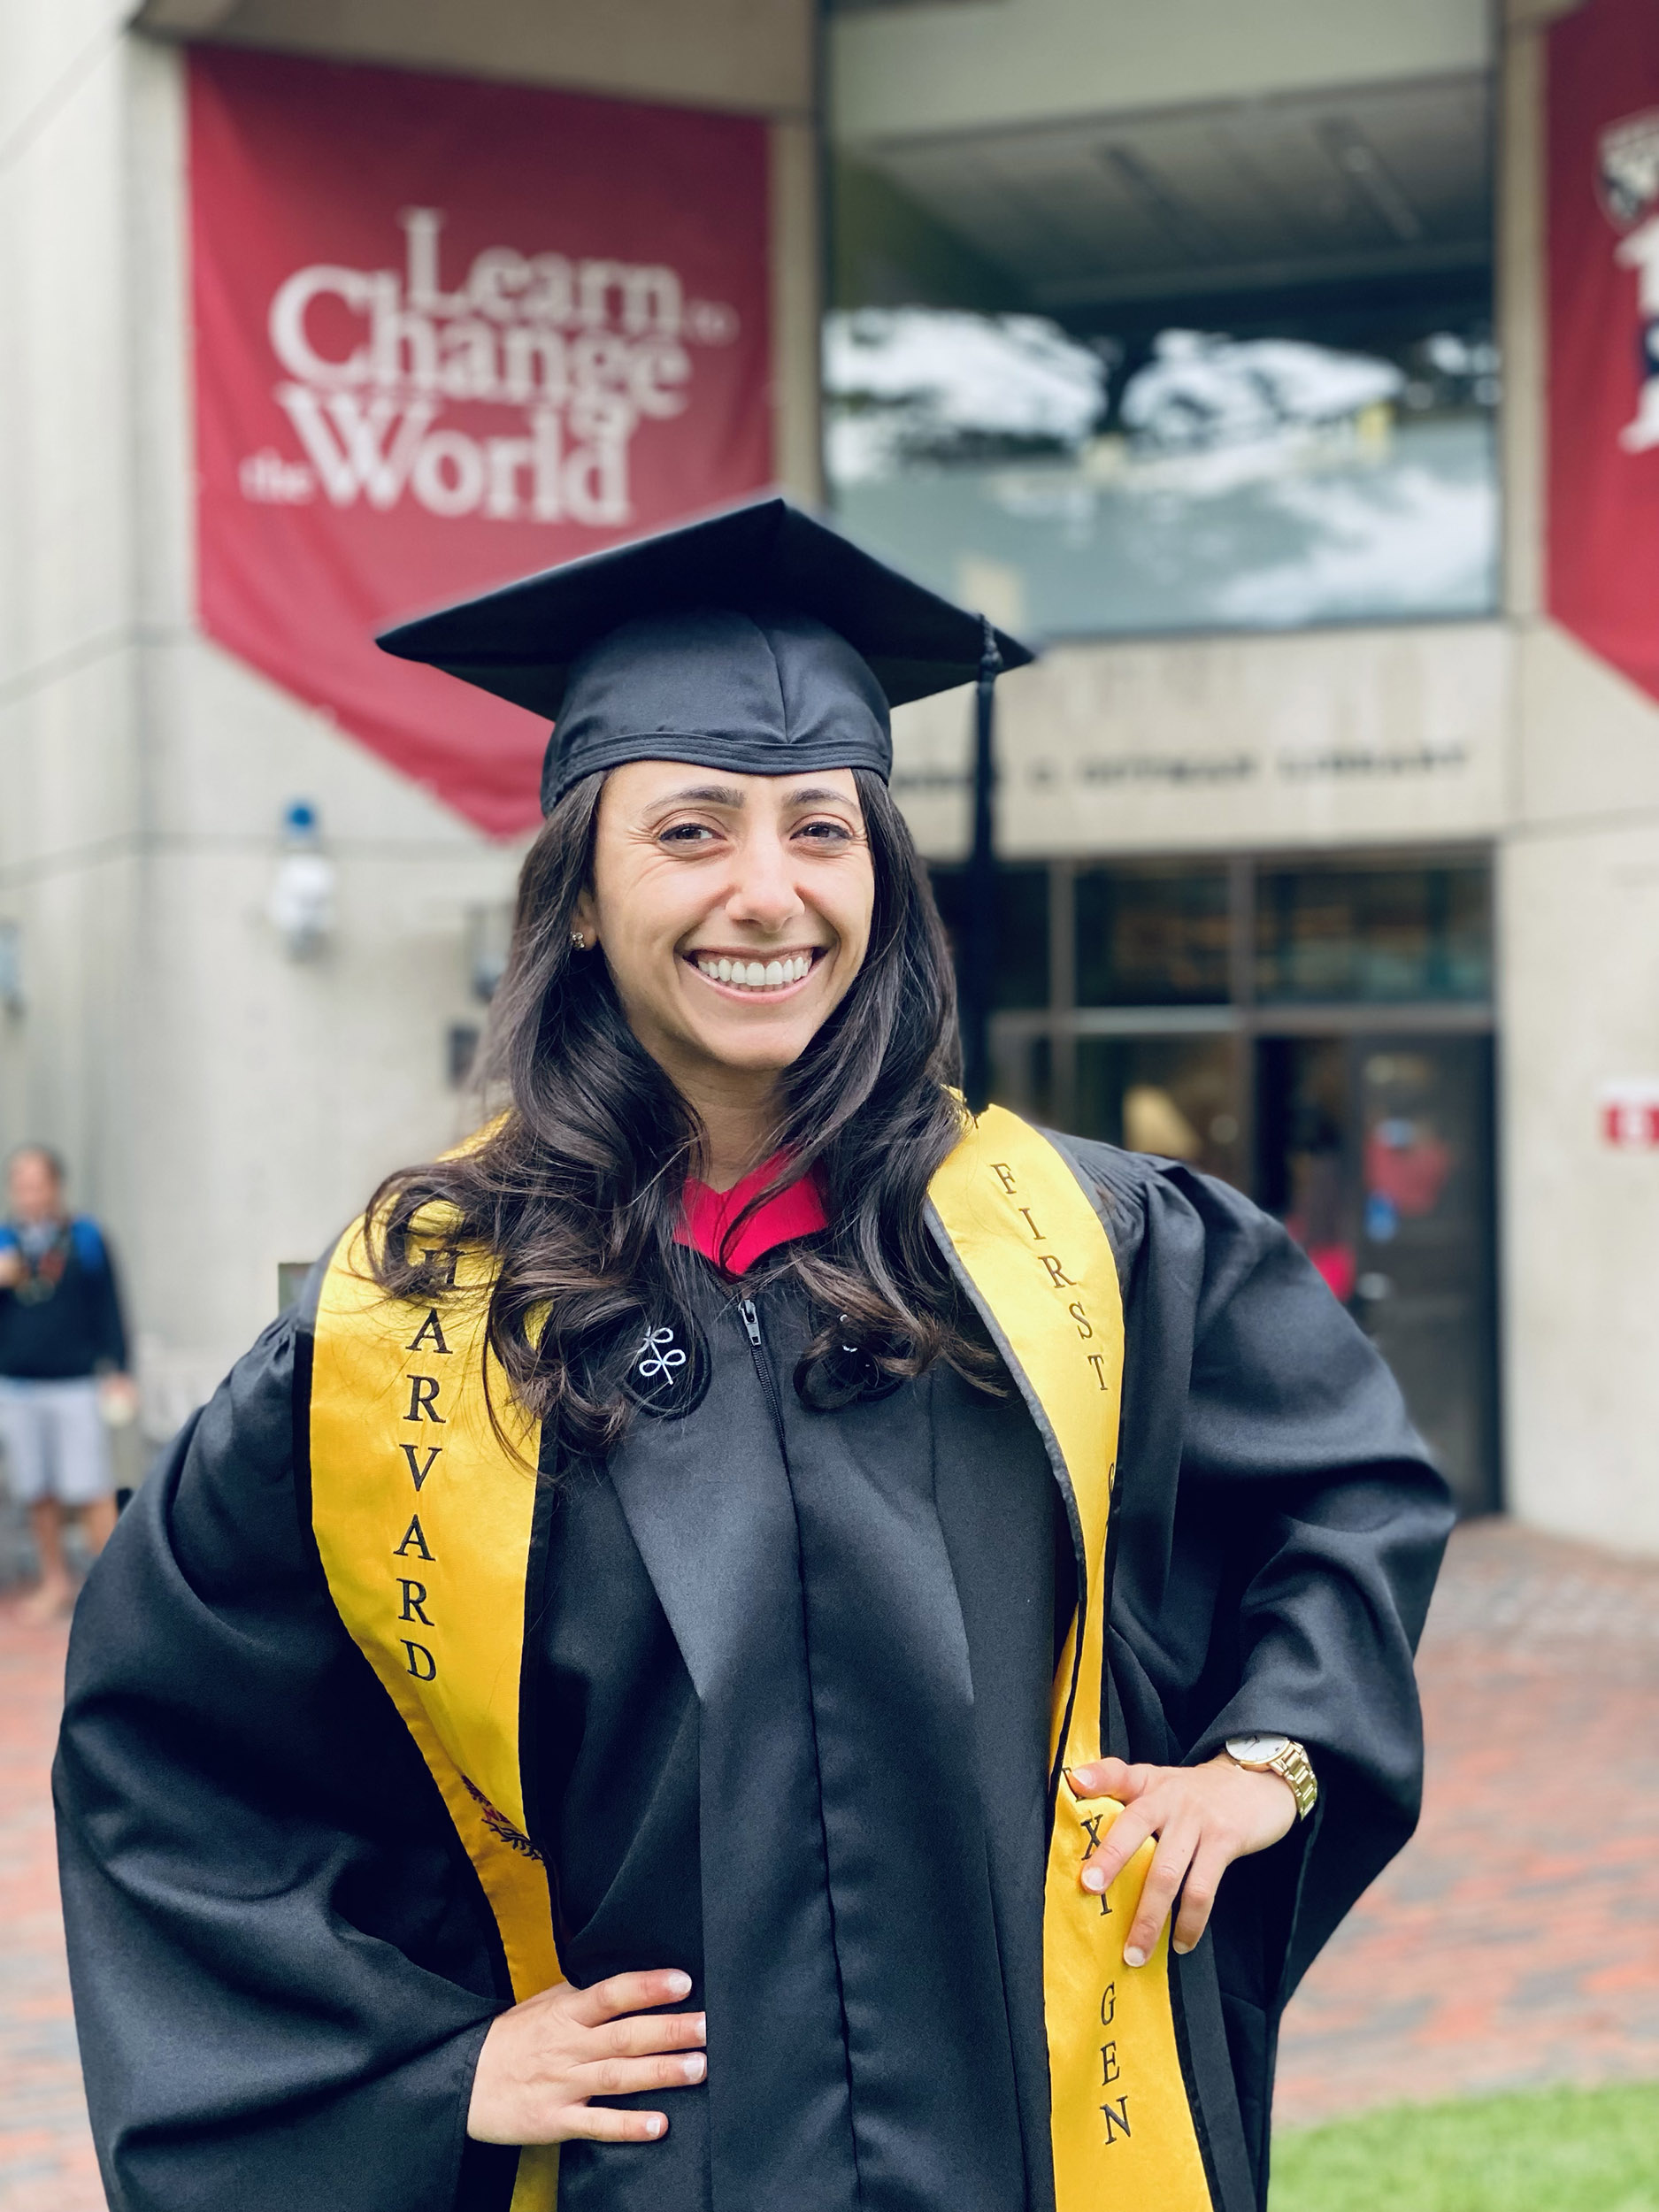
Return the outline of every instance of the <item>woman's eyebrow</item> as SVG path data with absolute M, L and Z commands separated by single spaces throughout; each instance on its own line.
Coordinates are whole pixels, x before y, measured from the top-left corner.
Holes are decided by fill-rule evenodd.
M 728 786 L 706 785 L 685 787 L 651 801 L 652 810 L 685 803 L 700 803 L 741 809 L 744 803 L 744 795 L 741 788 Z
M 857 803 L 854 795 L 832 787 L 803 787 L 789 793 L 785 803 L 795 806 L 816 805 L 829 803 L 855 806 Z

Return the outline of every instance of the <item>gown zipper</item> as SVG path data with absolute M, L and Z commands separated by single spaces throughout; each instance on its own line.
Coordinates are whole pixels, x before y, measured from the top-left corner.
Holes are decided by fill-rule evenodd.
M 766 1354 L 757 1302 L 751 1297 L 740 1301 L 737 1308 L 750 1347 L 752 1358 L 764 1389 L 771 1413 L 780 1455 L 787 1461 L 782 1409 L 778 1393 L 776 1379 Z

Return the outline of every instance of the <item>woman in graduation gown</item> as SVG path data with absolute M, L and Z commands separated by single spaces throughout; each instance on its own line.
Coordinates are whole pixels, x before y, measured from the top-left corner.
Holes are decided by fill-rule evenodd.
M 1307 1963 L 1415 1822 L 1421 1753 L 1411 1661 L 1450 1512 L 1380 1361 L 1276 1223 L 1189 1169 L 962 1110 L 948 958 L 922 871 L 887 790 L 888 706 L 1029 656 L 782 503 L 772 501 L 551 572 L 383 641 L 558 718 L 494 1031 L 506 1112 L 457 1155 L 394 1177 L 170 1450 L 91 1576 L 75 1623 L 58 1784 L 66 1926 L 89 2102 L 107 2190 L 119 2212 L 1248 2212 L 1263 2200 L 1276 2024 Z

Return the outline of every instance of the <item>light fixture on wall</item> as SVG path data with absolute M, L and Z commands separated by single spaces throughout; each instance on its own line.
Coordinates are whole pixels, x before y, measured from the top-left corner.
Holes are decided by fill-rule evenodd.
M 334 862 L 322 851 L 318 811 L 310 802 L 294 801 L 285 810 L 282 826 L 282 849 L 267 902 L 266 916 L 279 933 L 288 957 L 298 962 L 315 958 L 326 949 L 335 927 L 336 872 Z
M 0 1011 L 14 1016 L 21 1016 L 25 1006 L 22 977 L 21 926 L 15 921 L 0 919 Z

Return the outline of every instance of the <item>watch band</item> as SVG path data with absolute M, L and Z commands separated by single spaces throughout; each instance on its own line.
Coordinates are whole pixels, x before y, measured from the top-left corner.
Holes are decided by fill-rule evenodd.
M 1293 1740 L 1283 1753 L 1271 1763 L 1272 1769 L 1289 1785 L 1295 1798 L 1299 1819 L 1305 1819 L 1311 1814 L 1317 1802 L 1318 1785 L 1304 1745 Z
M 1266 1756 L 1240 1755 L 1233 1747 L 1236 1743 L 1241 1750 L 1251 1742 L 1249 1739 L 1231 1739 L 1225 1747 L 1228 1756 L 1247 1770 L 1274 1772 L 1288 1785 L 1294 1798 L 1299 1819 L 1306 1819 L 1315 1809 L 1318 1793 L 1317 1780 L 1304 1745 L 1294 1740 L 1283 1739 L 1279 1746 Z

